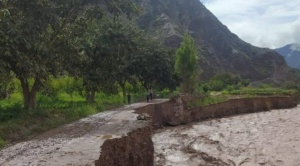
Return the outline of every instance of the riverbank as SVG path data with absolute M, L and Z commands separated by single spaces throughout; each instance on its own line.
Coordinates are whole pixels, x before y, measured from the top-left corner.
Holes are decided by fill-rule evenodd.
M 300 147 L 298 146 L 300 142 L 300 105 L 296 107 L 288 109 L 271 110 L 271 111 L 246 114 L 206 120 L 176 127 L 170 127 L 156 130 L 152 138 L 154 146 L 154 166 L 161 166 L 174 165 L 179 166 L 197 166 L 201 165 L 212 166 L 258 166 L 262 165 L 275 166 L 293 166 L 300 165 L 299 154 L 300 156 Z
M 58 166 L 75 165 L 99 165 L 103 166 L 118 165 L 141 165 L 150 166 L 155 165 L 155 150 L 155 142 L 153 143 L 152 138 L 154 130 L 169 126 L 175 126 L 195 122 L 202 121 L 206 119 L 213 119 L 224 116 L 230 116 L 240 114 L 265 111 L 269 111 L 270 109 L 289 108 L 297 106 L 297 100 L 291 96 L 289 97 L 261 97 L 242 99 L 234 99 L 224 102 L 196 109 L 187 109 L 187 103 L 190 98 L 180 97 L 173 98 L 170 100 L 155 100 L 150 102 L 138 103 L 129 105 L 87 117 L 78 121 L 47 132 L 34 138 L 34 139 L 16 144 L 0 151 L 0 165 L 13 166 L 17 165 L 21 166 L 26 165 Z M 146 113 L 151 116 L 151 120 L 137 120 L 138 116 Z
M 30 165 L 35 166 L 39 165 L 42 166 L 57 166 L 78 165 L 93 166 L 95 162 L 100 156 L 102 144 L 108 140 L 115 140 L 115 138 L 121 138 L 129 133 L 133 131 L 138 131 L 144 128 L 148 128 L 152 125 L 147 121 L 136 121 L 138 114 L 134 113 L 134 109 L 150 104 L 164 102 L 167 100 L 156 100 L 149 103 L 145 102 L 137 103 L 128 105 L 93 115 L 82 119 L 67 125 L 62 126 L 39 135 L 33 139 L 15 144 L 0 151 L 0 165 L 11 166 L 26 166 Z M 151 140 L 152 131 L 150 135 L 146 135 Z M 122 145 L 126 143 L 118 143 L 116 145 Z
M 185 97 L 177 97 L 170 100 L 166 102 L 156 104 L 148 105 L 141 107 L 135 109 L 137 114 L 148 114 L 152 117 L 151 124 L 154 129 L 157 129 L 166 126 L 176 126 L 193 122 L 207 120 L 205 119 L 217 118 L 236 115 L 241 114 L 259 112 L 265 111 L 269 111 L 273 109 L 280 109 L 296 107 L 298 103 L 298 99 L 294 96 L 285 96 L 277 97 L 262 97 L 248 98 L 234 99 L 227 101 L 211 105 L 196 109 L 187 109 L 187 103 L 189 99 Z M 154 155 L 151 150 L 149 151 L 143 151 L 143 153 L 137 156 L 135 156 L 135 160 L 129 157 L 133 155 L 135 150 L 142 151 L 141 149 L 151 149 L 151 147 L 138 146 L 137 149 L 127 150 L 129 149 L 116 148 L 117 147 L 124 147 L 123 141 L 114 140 L 115 144 L 111 146 L 114 150 L 109 149 L 111 155 L 106 155 L 105 161 L 104 161 L 101 153 L 99 160 L 96 161 L 96 165 L 102 165 L 108 161 L 110 161 L 117 165 L 123 161 L 132 161 L 126 165 L 133 165 L 140 164 L 145 154 L 149 154 L 148 158 L 153 158 Z M 111 156 L 117 156 L 116 151 L 123 151 L 127 154 L 123 155 L 127 158 L 116 158 Z M 151 146 L 151 144 L 145 143 L 145 146 Z M 128 142 L 135 142 L 133 137 L 132 140 Z M 122 143 L 122 145 L 117 145 L 118 143 Z M 152 165 L 151 163 L 147 164 L 148 166 Z M 103 145 L 107 144 L 105 141 Z M 106 142 L 112 142 L 111 140 Z

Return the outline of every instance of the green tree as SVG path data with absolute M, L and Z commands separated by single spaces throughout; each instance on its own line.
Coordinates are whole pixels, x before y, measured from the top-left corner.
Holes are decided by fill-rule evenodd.
M 8 71 L 2 68 L 0 68 L 0 99 L 3 99 L 9 97 L 12 92 L 13 92 L 14 88 L 13 83 L 12 81 L 14 77 L 13 76 L 10 72 L 11 71 Z
M 84 65 L 83 77 L 89 101 L 92 102 L 95 92 L 104 90 L 115 91 L 112 89 L 118 89 L 114 86 L 118 84 L 122 91 L 124 101 L 125 100 L 128 83 L 132 84 L 141 83 L 147 90 L 156 85 L 160 85 L 161 87 L 165 87 L 171 85 L 170 80 L 172 80 L 173 66 L 173 61 L 170 53 L 163 44 L 147 35 L 135 25 L 128 20 L 126 21 L 121 21 L 120 17 L 113 20 L 103 19 L 101 23 L 97 23 L 89 26 L 93 32 L 93 38 L 83 43 L 85 52 L 88 58 L 86 65 Z
M 93 10 L 99 7 L 90 3 L 95 3 L 104 4 L 100 1 L 84 0 L 32 0 L 28 1 L 20 0 L 9 1 L 5 0 L 0 0 L 0 50 L 1 54 L 0 59 L 4 65 L 3 67 L 13 72 L 20 81 L 23 93 L 25 109 L 35 109 L 36 103 L 36 96 L 45 81 L 47 81 L 50 75 L 57 75 L 66 70 L 74 75 L 78 75 L 78 69 L 82 68 L 82 60 L 84 60 L 84 55 L 80 46 L 80 38 L 83 31 L 77 31 L 76 25 L 81 25 L 87 19 L 81 16 L 87 13 L 92 12 L 89 16 L 99 16 L 99 10 Z M 119 15 L 122 13 L 130 13 L 136 9 L 132 1 L 124 0 L 115 0 L 109 1 L 103 0 L 113 14 Z M 33 84 L 29 84 L 29 79 L 33 79 Z
M 86 43 L 84 50 L 87 55 L 88 59 L 86 66 L 85 64 L 83 75 L 86 88 L 89 93 L 91 101 L 93 100 L 93 96 L 97 90 L 106 90 L 115 91 L 112 89 L 117 89 L 114 84 L 116 83 L 122 88 L 123 97 L 125 102 L 126 90 L 125 86 L 128 81 L 132 79 L 132 75 L 133 75 L 129 69 L 130 67 L 130 61 L 132 56 L 134 52 L 136 52 L 138 40 L 140 36 L 141 30 L 137 28 L 137 27 L 130 23 L 125 23 L 121 22 L 119 18 L 115 18 L 115 21 L 107 19 L 97 26 L 101 29 L 99 32 L 93 33 L 95 38 Z
M 130 64 L 131 70 L 132 72 L 141 84 L 147 91 L 153 87 L 166 88 L 174 89 L 176 82 L 174 78 L 174 73 L 173 69 L 174 63 L 174 58 L 172 58 L 172 52 L 167 49 L 161 42 L 146 35 L 142 35 L 144 36 L 140 39 L 138 45 L 138 51 L 131 57 Z
M 197 68 L 198 68 L 197 64 L 197 58 L 198 60 L 197 53 L 197 48 L 192 38 L 192 37 L 187 34 L 185 34 L 182 42 L 180 46 L 177 50 L 176 54 L 175 71 L 180 79 L 181 83 L 181 91 L 184 93 L 192 93 L 195 91 L 196 81 L 197 83 L 198 73 L 199 75 Z

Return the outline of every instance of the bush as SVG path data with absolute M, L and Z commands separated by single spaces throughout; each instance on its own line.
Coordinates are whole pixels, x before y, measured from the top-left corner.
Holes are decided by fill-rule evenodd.
M 6 143 L 0 136 L 0 149 L 4 147 L 6 144 Z
M 249 83 L 245 80 L 244 80 L 239 77 L 228 73 L 223 73 L 225 74 L 220 74 L 213 77 L 208 83 L 204 85 L 206 92 L 207 90 L 214 91 L 221 91 L 229 87 L 231 88 L 227 89 L 229 90 L 234 89 L 239 89 L 248 85 Z M 233 86 L 231 87 L 229 86 Z
M 229 100 L 229 98 L 227 96 L 223 95 L 219 95 L 217 96 L 205 96 L 205 97 L 198 100 L 192 100 L 191 102 L 187 103 L 187 106 L 189 109 L 198 108 L 209 105 L 218 103 L 223 102 Z
M 7 102 L 0 101 L 0 121 L 6 121 L 19 117 L 22 113 L 23 115 L 23 108 L 22 110 L 23 105 L 21 103 L 17 103 Z
M 229 92 L 229 94 L 234 95 L 242 95 L 255 96 L 259 95 L 264 96 L 281 95 L 291 95 L 297 92 L 295 91 L 297 90 L 289 90 L 277 88 L 243 88 L 245 89 L 238 90 L 234 90 Z

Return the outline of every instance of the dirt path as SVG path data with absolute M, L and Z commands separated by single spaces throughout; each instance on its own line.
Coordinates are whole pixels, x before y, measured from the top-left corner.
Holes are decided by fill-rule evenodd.
M 201 165 L 210 166 L 258 166 L 262 165 L 269 166 L 300 166 L 300 105 L 297 107 L 292 109 L 274 110 L 266 112 L 242 115 L 200 122 L 185 126 L 165 129 L 158 131 L 153 137 L 155 148 L 155 159 L 156 166 L 167 166 L 171 165 L 182 166 L 197 166 Z
M 134 113 L 134 109 L 140 107 L 150 104 L 159 103 L 167 100 L 154 100 L 149 103 L 138 103 L 125 106 L 117 109 L 104 112 L 85 118 L 75 122 L 50 131 L 43 134 L 30 141 L 22 142 L 7 148 L 0 151 L 0 166 L 87 166 L 94 165 L 94 161 L 98 159 L 101 151 L 100 147 L 106 139 L 113 138 L 118 138 L 132 130 L 147 125 L 148 121 L 136 121 L 137 114 Z

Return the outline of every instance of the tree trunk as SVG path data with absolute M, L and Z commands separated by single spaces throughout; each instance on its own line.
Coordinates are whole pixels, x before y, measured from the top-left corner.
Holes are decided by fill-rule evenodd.
M 120 83 L 119 81 L 119 84 L 122 90 L 123 98 L 123 102 L 125 105 L 126 101 L 126 92 L 125 83 Z
M 21 78 L 20 81 L 21 81 L 21 85 L 23 94 L 24 102 L 24 109 L 27 110 L 31 110 L 29 109 L 35 110 L 36 108 L 36 96 L 38 91 L 41 84 L 41 81 L 38 79 L 35 80 L 34 84 L 30 90 L 29 84 L 27 79 L 23 78 Z
M 95 90 L 90 90 L 92 91 L 88 92 L 87 97 L 87 101 L 90 105 L 91 104 L 95 102 L 95 94 L 96 94 Z

